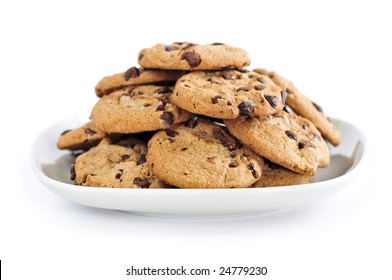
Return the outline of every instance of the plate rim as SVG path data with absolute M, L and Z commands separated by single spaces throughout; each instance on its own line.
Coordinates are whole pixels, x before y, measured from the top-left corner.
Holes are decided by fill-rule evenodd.
M 149 189 L 123 188 L 109 188 L 82 186 L 73 185 L 65 182 L 59 181 L 46 175 L 39 165 L 39 158 L 36 147 L 38 147 L 40 140 L 50 129 L 65 123 L 75 121 L 82 123 L 82 119 L 75 116 L 55 122 L 48 126 L 39 133 L 34 140 L 30 152 L 30 158 L 32 167 L 36 176 L 39 180 L 47 189 L 68 200 L 75 201 L 60 194 L 67 191 L 71 192 L 88 193 L 98 193 L 115 195 L 119 194 L 124 195 L 124 194 L 136 196 L 145 196 L 149 194 L 156 196 L 189 196 L 194 195 L 228 197 L 235 195 L 250 195 L 255 194 L 259 195 L 265 193 L 286 193 L 302 191 L 309 189 L 315 190 L 326 188 L 328 184 L 341 184 L 351 178 L 358 172 L 359 168 L 363 163 L 367 150 L 367 144 L 366 137 L 359 128 L 351 123 L 333 117 L 332 121 L 339 126 L 343 124 L 352 127 L 358 135 L 358 142 L 362 146 L 359 155 L 353 159 L 352 166 L 342 175 L 323 181 L 306 184 L 302 184 L 290 186 L 281 186 L 257 188 L 241 188 L 219 189 Z M 80 202 L 76 203 L 92 206 Z M 353 153 L 354 155 L 356 147 L 354 148 Z M 337 191 L 342 190 L 341 186 Z M 127 210 L 123 209 L 116 209 L 118 210 Z M 108 209 L 115 209 L 113 208 L 105 208 Z

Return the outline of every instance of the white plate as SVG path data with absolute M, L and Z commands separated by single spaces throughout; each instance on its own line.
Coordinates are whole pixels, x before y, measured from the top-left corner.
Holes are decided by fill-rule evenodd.
M 61 151 L 56 148 L 56 141 L 62 131 L 82 125 L 85 121 L 75 117 L 58 122 L 41 132 L 35 141 L 32 148 L 32 162 L 33 168 L 39 180 L 51 191 L 64 198 L 83 205 L 100 208 L 124 211 L 147 215 L 171 217 L 225 217 L 263 213 L 306 205 L 326 198 L 342 189 L 351 181 L 357 170 L 358 165 L 362 161 L 366 146 L 365 137 L 355 126 L 340 120 L 333 120 L 342 132 L 342 143 L 337 147 L 331 147 L 331 162 L 329 168 L 319 169 L 314 178 L 314 182 L 310 184 L 284 187 L 237 189 L 118 189 L 74 186 L 70 179 L 70 165 L 74 158 L 68 151 Z

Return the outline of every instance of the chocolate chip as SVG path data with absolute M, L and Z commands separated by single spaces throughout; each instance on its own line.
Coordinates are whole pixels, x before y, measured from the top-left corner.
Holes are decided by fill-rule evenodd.
M 162 119 L 166 124 L 171 125 L 173 124 L 174 115 L 170 112 L 165 111 L 165 113 L 164 111 L 160 117 L 160 119 Z
M 84 130 L 86 131 L 84 132 L 90 136 L 94 136 L 93 135 L 97 134 L 97 132 L 88 128 L 89 129 Z
M 190 43 L 186 45 L 182 48 L 184 50 L 197 45 L 197 44 Z
M 240 104 L 238 107 L 240 111 L 240 115 L 245 116 L 252 116 L 252 114 L 254 111 L 253 103 L 250 101 L 245 101 L 241 103 Z
M 232 151 L 236 149 L 237 148 L 236 145 L 235 140 L 230 137 L 226 134 L 219 128 L 217 127 L 213 129 L 213 136 L 222 143 L 222 145 L 226 147 L 229 151 Z
M 230 168 L 234 168 L 239 166 L 239 163 L 236 161 L 234 161 L 230 163 L 229 166 Z
M 185 125 L 187 127 L 193 129 L 197 126 L 197 117 L 194 117 L 190 119 Z
M 115 143 L 115 145 L 121 146 L 127 148 L 133 148 L 136 144 L 141 143 L 141 141 L 133 138 L 129 138 L 127 139 L 123 139 Z
M 134 91 L 135 87 L 129 87 L 127 91 L 128 92 L 123 95 L 128 95 L 132 97 L 134 95 Z
M 186 52 L 182 54 L 181 59 L 182 60 L 186 60 L 188 64 L 191 68 L 194 68 L 201 64 L 201 60 L 200 55 L 194 52 Z
M 320 107 L 322 106 L 320 106 L 314 102 L 312 102 L 313 106 L 320 112 L 323 112 L 323 109 Z
M 129 159 L 130 157 L 130 155 L 124 154 L 125 155 L 121 155 L 121 161 L 125 161 Z
M 215 97 L 211 98 L 212 104 L 217 104 L 218 103 L 218 99 L 222 99 L 222 96 L 220 95 L 216 95 L 218 96 L 213 96 Z
M 70 178 L 73 182 L 76 178 L 76 175 L 75 166 L 73 163 L 70 168 L 70 170 L 71 178 Z
M 241 87 L 236 90 L 237 92 L 242 91 L 248 92 L 249 90 L 249 88 L 247 87 Z
M 220 85 L 222 84 L 218 82 L 213 80 L 212 78 L 209 78 L 206 80 L 212 84 L 216 84 Z
M 276 108 L 278 104 L 279 99 L 278 98 L 277 96 L 266 95 L 264 96 L 268 102 L 271 106 L 271 107 Z
M 130 68 L 126 71 L 124 75 L 124 79 L 127 81 L 131 79 L 139 76 L 140 74 L 139 69 L 135 67 L 132 67 Z
M 259 84 L 254 87 L 256 91 L 257 90 L 262 90 L 266 87 L 262 84 Z
M 264 159 L 264 164 L 266 165 L 271 169 L 279 169 L 281 168 L 278 164 L 274 163 L 269 160 L 265 158 Z
M 286 129 L 285 134 L 291 139 L 297 141 L 297 137 L 295 133 L 291 131 L 287 130 Z
M 254 178 L 258 178 L 258 174 L 256 170 L 254 169 L 254 165 L 253 163 L 249 163 L 251 164 L 247 164 L 249 165 L 247 166 L 250 171 L 251 169 L 251 172 Z
M 133 184 L 134 184 L 140 188 L 149 188 L 150 184 L 150 182 L 145 178 L 146 179 L 142 179 L 138 177 L 137 177 L 133 180 Z
M 66 130 L 61 133 L 61 136 L 66 134 L 67 133 L 71 131 L 70 129 L 68 130 Z
M 212 45 L 216 45 L 214 46 L 221 45 L 225 45 L 223 43 L 216 42 L 214 43 L 210 44 Z
M 161 97 L 156 99 L 158 99 L 158 101 L 160 101 L 164 106 L 169 102 L 167 98 Z
M 130 87 L 127 92 L 128 93 L 123 94 L 123 96 L 128 96 L 132 98 L 133 97 L 136 95 L 141 95 L 145 94 L 143 92 L 139 90 L 140 91 L 135 91 L 136 88 L 134 87 Z
M 82 183 L 86 183 L 87 181 L 88 174 L 84 174 L 82 178 Z
M 282 102 L 283 106 L 285 105 L 287 94 L 286 96 L 286 91 L 284 90 L 282 90 L 281 93 Z
M 170 51 L 168 52 L 173 51 L 173 47 L 170 45 L 166 45 L 165 47 L 165 51 Z
M 216 157 L 207 157 L 206 159 L 209 163 L 213 163 L 214 165 Z
M 257 81 L 264 84 L 265 83 L 265 79 L 263 77 L 259 77 L 255 79 L 257 80 Z
M 179 134 L 177 132 L 170 129 L 166 129 L 165 132 L 167 136 L 175 138 L 174 137 L 177 135 Z
M 187 151 L 189 149 L 185 147 L 180 150 L 182 151 Z
M 164 111 L 165 107 L 165 105 L 161 104 L 157 106 L 156 111 Z
M 308 124 L 304 123 L 303 122 L 302 128 L 305 130 L 308 128 Z
M 308 141 L 300 141 L 298 144 L 298 148 L 301 149 L 302 149 L 306 147 L 313 147 L 313 148 L 315 147 L 314 144 Z
M 167 93 L 171 93 L 172 91 L 172 89 L 171 88 L 167 86 L 163 86 L 163 87 L 158 88 L 153 92 L 156 93 L 160 94 Z
M 226 80 L 233 80 L 238 79 L 238 77 L 234 72 L 230 71 L 225 71 L 224 73 L 223 71 L 222 77 Z
M 120 173 L 116 173 L 115 177 L 116 179 L 120 179 L 122 175 L 122 172 L 118 172 Z
M 141 155 L 137 162 L 137 165 L 140 165 L 145 163 L 146 161 L 145 155 Z
M 144 107 L 149 107 L 153 104 L 144 103 L 146 104 L 143 104 Z

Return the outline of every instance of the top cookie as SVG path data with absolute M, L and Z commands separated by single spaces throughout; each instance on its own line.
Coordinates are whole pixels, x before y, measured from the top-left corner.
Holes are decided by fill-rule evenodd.
M 178 78 L 182 76 L 186 72 L 182 71 L 177 71 L 159 70 L 147 69 L 132 67 L 125 72 L 105 77 L 99 81 L 95 88 L 96 96 L 101 97 L 112 92 L 123 88 L 127 86 L 138 85 L 151 84 L 155 84 L 174 85 Z
M 291 108 L 298 114 L 308 119 L 312 122 L 326 139 L 335 146 L 339 145 L 341 140 L 341 136 L 340 132 L 337 128 L 329 119 L 324 113 L 321 107 L 317 104 L 311 101 L 296 88 L 294 84 L 281 76 L 274 72 L 270 72 L 264 69 L 254 69 L 255 72 L 265 75 L 269 76 L 274 83 L 285 91 L 287 96 L 286 101 L 287 105 Z
M 170 45 L 158 44 L 150 48 L 143 49 L 139 54 L 139 63 L 142 67 L 149 68 L 180 70 L 212 70 L 242 68 L 250 64 L 250 60 L 248 55 L 244 50 L 226 45 L 221 43 L 217 43 L 205 45 L 199 45 L 187 42 L 176 42 Z
M 289 114 L 284 111 L 280 115 L 257 117 L 258 118 L 242 117 L 231 120 L 224 120 L 230 132 L 242 142 L 260 155 L 275 163 L 285 167 L 295 172 L 312 175 L 315 173 L 318 167 L 324 167 L 328 166 L 330 159 L 329 149 L 326 143 L 322 138 L 320 133 L 310 121 L 300 116 L 293 114 Z
M 157 132 L 148 143 L 148 152 L 146 158 L 150 168 L 158 178 L 172 185 L 182 188 L 231 188 L 236 187 L 240 188 L 249 187 L 260 178 L 263 163 L 262 158 L 250 150 L 244 147 L 222 127 L 204 119 L 199 118 L 197 119 L 192 119 L 186 124 L 173 126 L 173 127 L 164 131 Z
M 279 87 L 274 84 L 268 77 L 257 73 L 245 70 L 228 70 L 224 71 L 195 71 L 183 76 L 177 81 L 172 98 L 176 105 L 191 112 L 217 118 L 226 119 L 234 119 L 240 115 L 247 116 L 263 116 L 277 113 L 283 109 L 284 102 L 284 98 Z

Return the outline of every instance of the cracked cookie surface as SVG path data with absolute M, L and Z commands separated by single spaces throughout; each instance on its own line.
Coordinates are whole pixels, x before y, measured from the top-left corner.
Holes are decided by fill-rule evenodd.
M 308 120 L 300 116 L 283 111 L 281 115 L 252 118 L 248 117 L 240 117 L 236 119 L 224 121 L 229 131 L 243 143 L 257 153 L 275 163 L 296 172 L 306 174 L 313 175 L 316 171 L 318 167 L 324 167 L 328 166 L 330 159 L 330 155 L 328 146 L 315 126 Z
M 217 43 L 205 45 L 200 45 L 187 42 L 176 42 L 169 45 L 162 44 L 158 44 L 150 48 L 146 48 L 140 51 L 138 61 L 141 66 L 147 68 L 169 69 L 176 70 L 208 70 L 229 69 L 240 68 L 250 65 L 250 60 L 248 54 L 242 49 L 229 46 L 225 44 Z
M 144 86 L 137 86 L 123 89 L 102 97 L 93 108 L 91 116 L 96 126 L 104 131 L 112 133 L 135 133 L 139 132 L 150 131 L 167 128 L 175 124 L 183 122 L 190 118 L 192 114 L 178 107 L 171 102 L 171 98 L 173 87 L 146 85 Z
M 95 146 L 106 136 L 106 132 L 103 131 L 96 127 L 95 123 L 89 122 L 84 125 L 78 128 L 73 129 L 62 132 L 57 142 L 57 149 L 65 149 L 75 151 L 73 150 L 87 149 L 91 147 Z
M 147 146 L 142 141 L 130 138 L 121 140 L 116 143 L 111 143 L 110 138 L 104 138 L 99 145 L 80 155 L 76 159 L 75 163 L 71 168 L 71 178 L 77 185 L 97 187 L 118 188 L 160 188 L 164 187 L 164 183 L 157 178 L 150 170 L 145 160 L 145 156 L 147 151 Z
M 147 69 L 132 67 L 125 72 L 104 77 L 98 83 L 95 88 L 96 96 L 101 97 L 110 93 L 128 86 L 140 85 L 149 84 L 157 84 L 174 85 L 178 78 L 182 76 L 186 72 L 182 71 L 174 71 L 154 69 Z
M 148 143 L 148 152 L 146 157 L 148 165 L 158 178 L 172 185 L 182 188 L 231 188 L 235 187 L 240 188 L 249 187 L 261 177 L 263 163 L 262 158 L 243 146 L 220 126 L 209 121 L 199 118 L 193 118 L 185 124 L 174 126 L 170 129 L 157 132 Z
M 285 102 L 285 97 L 282 93 L 281 89 L 277 86 L 266 76 L 253 72 L 245 70 L 228 70 L 226 71 L 198 71 L 192 72 L 181 77 L 177 82 L 174 89 L 173 100 L 178 106 L 191 112 L 217 118 L 228 119 L 234 119 L 240 115 L 245 116 L 261 116 L 273 114 L 282 110 Z

